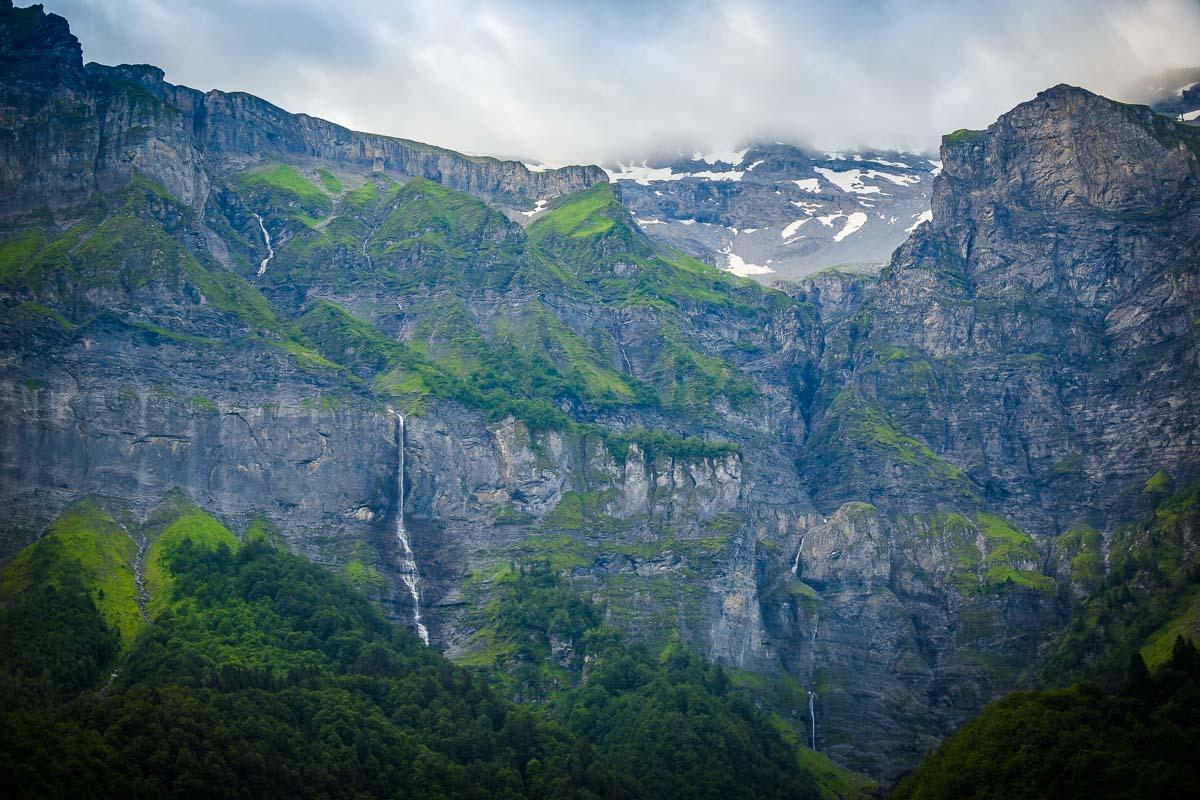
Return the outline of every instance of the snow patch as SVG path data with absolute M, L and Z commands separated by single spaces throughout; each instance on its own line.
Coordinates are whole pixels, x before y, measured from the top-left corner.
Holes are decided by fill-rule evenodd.
M 633 164 L 618 164 L 616 170 L 604 169 L 610 181 L 630 180 L 642 185 L 648 186 L 652 182 L 677 181 L 687 178 L 696 178 L 714 181 L 740 181 L 745 172 L 744 170 L 733 170 L 720 172 L 710 171 L 684 172 L 675 172 L 669 167 L 649 167 L 644 160 L 641 165 Z
M 538 199 L 533 210 L 521 212 L 521 213 L 530 218 L 544 210 L 548 202 L 546 199 Z
M 1200 117 L 1200 109 L 1199 109 L 1184 113 L 1179 116 L 1182 121 L 1192 121 Z
M 912 233 L 921 225 L 932 221 L 932 209 L 921 212 L 919 215 L 912 215 L 917 219 L 910 227 L 905 230 L 906 233 Z
M 717 150 L 707 154 L 702 154 L 697 150 L 693 155 L 693 161 L 702 161 L 709 164 L 725 163 L 734 166 L 740 165 L 744 160 L 749 148 L 745 148 L 740 150 Z
M 732 170 L 723 172 L 701 171 L 697 172 L 680 174 L 678 178 L 672 178 L 676 180 L 687 177 L 708 179 L 714 181 L 740 181 L 745 171 Z
M 938 160 L 927 159 L 927 161 L 933 168 L 931 171 L 931 176 L 935 177 L 942 172 L 943 166 L 942 162 Z
M 920 182 L 921 178 L 917 175 L 899 175 L 878 170 L 866 170 L 854 169 L 843 171 L 838 171 L 815 166 L 813 170 L 845 192 L 859 194 L 876 194 L 881 193 L 880 187 L 868 185 L 863 181 L 867 179 L 877 179 L 881 178 L 897 185 L 913 185 Z
M 833 241 L 839 242 L 860 230 L 866 223 L 868 218 L 866 213 L 862 212 L 855 212 L 850 214 L 844 226 L 840 232 L 834 236 Z
M 789 224 L 781 231 L 780 236 L 782 238 L 787 239 L 793 236 L 804 224 L 812 219 L 812 217 L 805 217 L 807 218 L 797 220 Z
M 810 178 L 806 179 L 792 180 L 801 190 L 812 193 L 816 193 L 820 191 L 820 184 L 818 178 Z
M 765 160 L 758 160 L 749 165 L 746 169 L 747 172 L 752 171 L 763 163 L 765 163 Z
M 643 226 L 647 225 L 651 225 L 666 224 L 664 221 L 656 219 L 650 218 L 647 219 L 635 218 L 635 220 L 638 224 Z
M 864 174 L 869 178 L 882 178 L 896 185 L 914 185 L 921 182 L 921 178 L 919 175 L 897 175 L 892 173 L 875 170 L 871 170 Z
M 679 180 L 674 175 L 670 167 L 658 168 L 650 168 L 644 160 L 640 166 L 632 163 L 627 165 L 617 164 L 618 170 L 605 170 L 611 182 L 622 180 L 631 180 L 642 185 L 648 186 L 651 181 L 660 181 Z
M 912 169 L 909 165 L 905 163 L 876 158 L 868 159 L 868 162 L 901 169 Z
M 727 264 L 726 271 L 734 274 L 740 277 L 748 277 L 752 275 L 759 275 L 773 273 L 775 270 L 767 266 L 748 263 L 730 249 L 724 253 L 727 259 Z
M 865 185 L 861 180 L 862 170 L 854 169 L 842 172 L 820 167 L 814 167 L 814 171 L 836 186 L 842 191 L 847 193 L 868 194 L 881 193 L 879 187 Z

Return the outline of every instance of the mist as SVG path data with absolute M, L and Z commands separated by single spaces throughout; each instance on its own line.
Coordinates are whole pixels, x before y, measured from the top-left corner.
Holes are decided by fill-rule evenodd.
M 782 141 L 825 148 L 887 147 L 918 151 L 935 150 L 941 134 L 957 128 L 984 128 L 1001 113 L 1049 86 L 1065 82 L 1128 101 L 1133 81 L 1166 69 L 1197 65 L 1195 43 L 1200 40 L 1200 3 L 1181 0 L 1018 0 L 985 4 L 883 0 L 840 3 L 726 2 L 667 2 L 649 9 L 636 2 L 500 2 L 341 0 L 212 0 L 203 4 L 165 0 L 48 0 L 46 9 L 66 16 L 83 45 L 85 59 L 105 63 L 152 63 L 165 69 L 169 81 L 198 88 L 249 91 L 290 111 L 308 113 L 357 129 L 414 139 L 463 151 L 555 164 L 626 161 L 670 150 L 710 152 L 756 141 Z

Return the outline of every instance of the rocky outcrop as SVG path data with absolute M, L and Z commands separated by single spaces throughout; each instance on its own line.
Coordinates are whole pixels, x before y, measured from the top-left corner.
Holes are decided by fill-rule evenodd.
M 88 90 L 79 42 L 70 34 L 66 20 L 56 15 L 43 13 L 40 6 L 14 10 L 11 0 L 0 0 L 0 124 L 6 132 L 0 138 L 0 212 L 27 211 L 42 205 L 62 205 L 82 202 L 93 192 L 92 163 L 99 146 L 99 134 L 94 123 L 95 105 Z
M 801 530 L 794 562 L 778 577 L 763 606 L 774 647 L 788 667 L 816 697 L 818 746 L 841 762 L 891 781 L 938 740 L 976 713 L 981 705 L 1013 685 L 1025 666 L 1037 658 L 1038 648 L 1060 623 L 1053 580 L 1039 573 L 1040 555 L 1033 538 L 994 516 L 983 514 L 971 518 L 952 512 L 890 516 L 865 503 L 848 503 L 826 519 Z M 861 730 L 869 727 L 876 749 L 871 753 L 858 746 Z
M 830 387 L 826 417 L 818 425 L 863 433 L 864 442 L 846 452 L 876 452 L 876 464 L 892 464 L 845 480 L 845 468 L 826 472 L 841 483 L 816 490 L 830 510 L 846 500 L 885 496 L 890 475 L 916 464 L 928 467 L 924 503 L 976 494 L 1033 527 L 1061 531 L 1089 511 L 1104 515 L 1121 509 L 1123 491 L 1162 467 L 1186 481 L 1197 476 L 1193 431 L 1200 416 L 1196 403 L 1198 290 L 1196 264 L 1200 188 L 1194 131 L 1142 108 L 1124 106 L 1071 87 L 1056 87 L 1004 116 L 986 132 L 962 132 L 946 137 L 942 153 L 945 171 L 935 184 L 933 216 L 898 252 L 872 300 L 830 336 L 827 361 L 855 364 L 848 387 Z M 931 452 L 892 437 L 890 431 L 913 433 Z M 855 424 L 864 414 L 874 415 L 873 425 Z M 813 463 L 839 463 L 813 452 Z M 928 457 L 934 456 L 963 471 L 958 473 Z
M 215 91 L 204 92 L 165 83 L 161 69 L 127 65 L 111 68 L 88 64 L 90 75 L 109 75 L 135 82 L 160 100 L 166 108 L 177 111 L 184 125 L 192 132 L 197 146 L 212 162 L 258 160 L 268 156 L 285 159 L 313 159 L 401 176 L 422 177 L 494 202 L 525 206 L 537 199 L 550 199 L 605 180 L 603 171 L 593 166 L 573 166 L 534 172 L 520 162 L 472 156 L 403 139 L 357 132 L 315 117 L 289 113 L 253 95 Z

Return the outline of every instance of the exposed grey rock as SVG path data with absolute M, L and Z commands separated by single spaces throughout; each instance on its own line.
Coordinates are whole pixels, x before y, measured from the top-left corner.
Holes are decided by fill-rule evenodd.
M 578 295 L 535 299 L 616 373 L 648 380 L 666 354 L 664 331 L 743 374 L 755 393 L 742 405 L 722 397 L 683 411 L 631 404 L 592 409 L 563 397 L 561 406 L 610 431 L 642 426 L 736 442 L 741 453 L 679 459 L 632 444 L 619 456 L 586 429 L 533 431 L 515 419 L 429 399 L 409 418 L 405 509 L 435 643 L 454 655 L 472 651 L 476 609 L 485 607 L 496 575 L 515 560 L 548 559 L 580 589 L 605 603 L 610 619 L 651 643 L 675 634 L 732 667 L 785 672 L 817 694 L 818 746 L 842 763 L 893 778 L 941 736 L 1017 682 L 1065 619 L 1054 580 L 1070 581 L 1049 543 L 1081 518 L 1105 532 L 1140 507 L 1142 482 L 1161 467 L 1181 484 L 1200 477 L 1196 258 L 1200 216 L 1195 131 L 1149 112 L 1060 86 L 1009 112 L 987 131 L 947 136 L 932 191 L 932 221 L 917 228 L 878 277 L 826 272 L 801 283 L 748 309 L 609 305 Z M 281 330 L 226 301 L 200 266 L 250 279 L 289 313 L 328 297 L 399 341 L 416 337 L 413 309 L 445 307 L 444 283 L 461 280 L 463 312 L 489 331 L 521 321 L 538 284 L 474 286 L 496 252 L 467 241 L 462 265 L 417 251 L 385 266 L 398 275 L 428 274 L 398 293 L 380 270 L 369 226 L 307 264 L 283 251 L 315 228 L 234 185 L 246 167 L 281 158 L 311 174 L 324 165 L 358 181 L 377 167 L 400 177 L 425 176 L 514 208 L 603 178 L 589 167 L 547 172 L 342 129 L 244 96 L 171 87 L 154 67 L 84 67 L 62 19 L 0 5 L 1 78 L 0 193 L 7 242 L 36 209 L 48 208 L 59 232 L 140 174 L 164 188 L 184 210 L 147 188 L 145 216 L 178 248 L 123 253 L 120 264 L 68 264 L 44 284 L 5 283 L 0 298 L 0 502 L 6 510 L 0 553 L 14 553 L 72 498 L 97 490 L 147 509 L 176 485 L 239 531 L 260 512 L 279 525 L 290 547 L 337 570 L 356 560 L 383 573 L 373 590 L 399 621 L 411 619 L 410 595 L 396 587 L 396 423 L 361 375 L 317 365 L 288 350 Z M 662 211 L 745 229 L 760 212 L 778 230 L 789 222 L 771 186 L 818 161 L 782 148 L 728 187 L 691 179 L 621 189 L 637 216 Z M 524 248 L 525 230 L 488 216 L 477 231 L 487 245 Z M 276 238 L 278 274 L 254 275 L 263 251 L 258 213 Z M 629 257 L 612 274 L 635 274 L 644 266 Z M 925 192 L 931 173 L 906 187 Z

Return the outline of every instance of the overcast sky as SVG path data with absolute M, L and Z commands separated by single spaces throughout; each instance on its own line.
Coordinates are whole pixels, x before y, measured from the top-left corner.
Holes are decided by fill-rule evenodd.
M 165 68 L 168 80 L 198 88 L 248 91 L 292 111 L 323 117 L 354 128 L 400 136 L 466 151 L 558 163 L 613 161 L 668 150 L 724 150 L 753 139 L 842 148 L 871 145 L 933 150 L 941 133 L 964 127 L 984 127 L 1013 105 L 1056 83 L 1069 82 L 1118 98 L 1132 79 L 1167 68 L 1200 65 L 1200 0 L 918 0 L 822 0 L 818 2 L 635 2 L 631 0 L 466 2 L 456 0 L 43 0 L 47 9 L 65 15 L 83 45 L 85 59 L 108 63 L 151 63 Z

